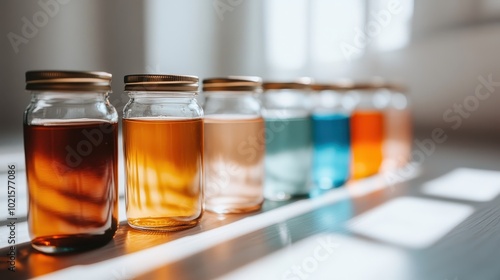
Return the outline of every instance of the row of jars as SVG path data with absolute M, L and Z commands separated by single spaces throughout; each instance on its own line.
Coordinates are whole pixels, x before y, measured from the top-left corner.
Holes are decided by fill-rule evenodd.
M 314 195 L 342 185 L 348 180 L 376 174 L 382 168 L 393 168 L 405 163 L 410 154 L 410 129 L 407 99 L 400 88 L 383 82 L 357 83 L 347 82 L 320 84 L 304 78 L 291 82 L 263 82 L 258 77 L 233 77 L 205 79 L 202 84 L 205 100 L 202 108 L 195 99 L 200 87 L 198 78 L 190 75 L 125 75 L 125 91 L 130 98 L 123 111 L 123 142 L 125 165 L 125 198 L 128 224 L 135 229 L 173 231 L 195 226 L 201 220 L 203 209 L 218 213 L 242 213 L 260 209 L 264 199 L 283 200 L 298 196 Z M 86 249 L 103 245 L 113 237 L 118 225 L 118 114 L 109 101 L 111 74 L 102 72 L 30 71 L 26 73 L 26 89 L 32 93 L 32 100 L 24 115 L 24 138 L 29 196 L 28 224 L 33 247 L 45 253 L 56 253 Z
M 358 179 L 370 176 L 382 171 L 391 171 L 406 164 L 410 156 L 411 148 L 412 128 L 408 100 L 402 87 L 376 79 L 369 82 L 359 83 L 344 81 L 333 83 L 312 83 L 307 78 L 288 83 L 264 83 L 265 94 L 262 99 L 264 106 L 263 115 L 266 123 L 267 149 L 265 160 L 266 173 L 265 194 L 268 199 L 281 200 L 300 195 L 317 195 L 326 190 L 342 186 L 350 179 Z

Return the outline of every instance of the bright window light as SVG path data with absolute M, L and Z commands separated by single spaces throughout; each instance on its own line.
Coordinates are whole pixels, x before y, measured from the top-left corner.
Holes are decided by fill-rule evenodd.
M 324 0 L 312 0 L 311 19 L 312 58 L 315 64 L 321 64 L 355 59 L 361 56 L 364 51 L 364 45 L 360 44 L 356 44 L 356 34 L 355 30 L 364 28 L 365 10 L 365 0 L 340 1 Z
M 307 59 L 307 38 L 308 26 L 307 22 L 308 0 L 273 0 L 265 2 L 266 6 L 265 13 L 266 31 L 266 50 L 267 60 L 272 68 L 284 70 L 297 70 L 302 68 L 306 65 Z
M 395 50 L 403 47 L 407 45 L 410 39 L 411 26 L 411 22 L 413 14 L 413 0 L 372 0 L 370 3 L 370 11 L 367 17 L 366 28 L 366 32 L 372 41 L 369 47 L 374 50 L 385 51 Z M 372 34 L 375 36 L 370 36 Z

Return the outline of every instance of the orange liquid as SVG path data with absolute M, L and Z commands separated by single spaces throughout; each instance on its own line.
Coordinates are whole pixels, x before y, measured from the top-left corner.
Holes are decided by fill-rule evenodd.
M 173 231 L 195 226 L 201 220 L 203 199 L 202 188 L 203 136 L 203 119 L 175 120 L 165 120 L 141 118 L 139 119 L 123 119 L 123 128 L 124 150 L 126 172 L 126 207 L 128 223 L 134 228 Z
M 382 112 L 374 111 L 357 111 L 352 115 L 351 122 L 351 135 L 353 159 L 353 170 L 352 175 L 354 179 L 357 179 L 376 174 L 379 170 L 381 166 L 383 158 L 384 121 L 384 117 Z
M 117 228 L 118 207 L 117 196 L 117 124 L 94 121 L 82 123 L 54 123 L 43 125 L 24 125 L 25 152 L 29 198 L 28 224 L 33 247 L 45 253 L 61 253 L 73 251 L 85 250 L 103 245 L 111 240 Z
M 253 211 L 260 209 L 263 199 L 265 139 L 265 124 L 263 118 L 243 119 L 234 119 L 214 118 L 205 117 L 205 146 L 206 150 L 205 157 L 206 184 L 205 203 L 206 209 L 218 213 L 239 213 Z

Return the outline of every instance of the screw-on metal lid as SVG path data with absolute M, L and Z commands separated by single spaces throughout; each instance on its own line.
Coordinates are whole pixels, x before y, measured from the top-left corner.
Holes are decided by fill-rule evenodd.
M 230 76 L 223 78 L 209 78 L 203 80 L 203 91 L 260 91 L 262 87 L 262 80 L 260 77 L 250 76 Z
M 404 85 L 396 83 L 388 83 L 387 85 L 386 83 L 386 88 L 392 91 L 394 91 L 402 93 L 406 93 L 408 90 L 408 88 Z
M 125 91 L 173 91 L 198 92 L 198 83 L 199 79 L 197 76 L 183 75 L 152 74 L 135 74 L 133 75 L 128 75 L 124 77 L 125 87 Z
M 317 91 L 327 90 L 344 91 L 354 90 L 365 91 L 373 91 L 381 89 L 387 89 L 397 91 L 405 91 L 405 87 L 401 85 L 389 82 L 379 77 L 375 77 L 371 79 L 364 81 L 340 80 L 335 82 L 327 83 L 314 83 L 310 86 L 312 90 Z
M 405 92 L 406 88 L 402 85 L 395 83 L 390 82 L 379 77 L 377 77 L 370 80 L 361 82 L 357 82 L 353 84 L 353 90 L 364 90 L 368 91 L 372 90 L 373 91 L 383 89 L 388 89 L 386 90 Z
M 26 72 L 26 90 L 68 91 L 111 91 L 111 81 L 112 75 L 106 72 L 86 71 L 64 71 L 43 70 L 39 71 L 30 71 Z
M 351 90 L 354 88 L 355 84 L 353 81 L 349 80 L 342 80 L 338 81 L 329 83 L 315 83 L 311 84 L 311 89 L 315 91 L 331 90 L 336 91 L 346 91 Z
M 263 83 L 263 89 L 266 90 L 275 90 L 288 89 L 305 90 L 310 89 L 311 83 L 312 82 L 311 78 L 306 77 L 302 77 L 293 81 L 284 82 L 274 81 L 267 81 Z

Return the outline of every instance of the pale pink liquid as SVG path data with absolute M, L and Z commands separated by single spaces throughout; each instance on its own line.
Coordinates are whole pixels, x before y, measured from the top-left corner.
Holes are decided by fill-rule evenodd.
M 260 117 L 246 118 L 231 116 L 212 115 L 205 118 L 204 130 L 205 134 L 204 146 L 205 150 L 204 160 L 205 164 L 205 209 L 216 213 L 238 213 L 254 211 L 260 209 L 263 199 L 264 158 L 265 152 L 265 127 L 264 120 Z
M 412 143 L 412 134 L 411 115 L 409 109 L 400 110 L 392 108 L 386 111 L 386 137 L 384 145 L 384 158 L 383 169 L 386 170 L 401 167 L 408 163 L 411 155 Z

